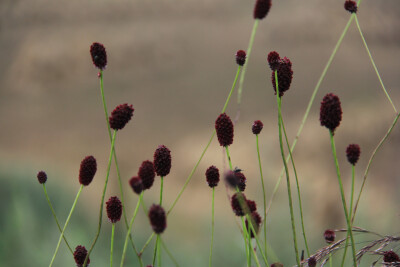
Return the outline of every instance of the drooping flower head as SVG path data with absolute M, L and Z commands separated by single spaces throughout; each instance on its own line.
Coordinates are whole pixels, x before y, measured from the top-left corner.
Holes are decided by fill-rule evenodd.
M 271 51 L 268 55 L 267 60 L 270 67 L 272 71 L 278 70 L 277 69 L 279 65 L 281 60 L 280 57 L 279 53 L 275 51 Z
M 159 205 L 153 204 L 150 209 L 148 214 L 153 231 L 157 234 L 161 234 L 165 229 L 167 225 L 166 219 L 166 215 L 164 209 Z
M 218 168 L 214 166 L 210 166 L 206 171 L 205 176 L 206 174 L 206 179 L 209 186 L 210 187 L 212 188 L 217 186 L 218 184 L 220 179 L 218 178 L 220 177 Z
M 164 177 L 169 174 L 171 167 L 171 155 L 170 151 L 166 146 L 162 145 L 160 145 L 156 150 L 154 154 L 154 164 L 155 172 L 156 172 L 158 176 L 160 176 Z
M 138 176 L 141 178 L 143 187 L 143 190 L 146 190 L 151 188 L 154 182 L 155 174 L 154 166 L 152 162 L 148 160 L 144 161 L 143 161 L 140 167 L 138 172 Z
M 221 113 L 215 122 L 215 127 L 218 139 L 219 142 L 221 146 L 225 147 L 230 145 L 233 143 L 234 129 L 232 121 L 229 116 L 225 113 Z
M 75 249 L 73 256 L 74 256 L 74 259 L 78 267 L 82 267 L 83 265 L 88 252 L 87 251 L 85 247 L 85 246 L 78 245 Z M 90 258 L 88 258 L 87 262 L 87 266 L 90 262 Z
M 130 121 L 133 115 L 134 109 L 132 105 L 124 104 L 118 105 L 112 112 L 110 117 L 109 118 L 110 127 L 115 130 L 120 130 L 124 128 L 126 124 Z
M 132 177 L 129 182 L 130 185 L 132 189 L 136 194 L 140 194 L 143 190 L 143 185 L 142 180 L 141 178 L 136 176 L 137 177 Z
M 335 240 L 336 235 L 334 231 L 330 229 L 327 229 L 324 233 L 324 237 L 326 242 L 329 244 L 334 242 Z
M 107 215 L 111 223 L 115 223 L 119 221 L 121 217 L 122 213 L 122 204 L 118 197 L 114 196 L 112 197 L 110 197 L 106 204 Z
M 256 0 L 256 1 L 253 14 L 254 19 L 261 19 L 265 18 L 269 11 L 271 7 L 271 0 Z
M 47 180 L 47 174 L 43 171 L 39 171 L 37 175 L 37 178 L 40 184 L 44 184 Z
M 349 11 L 351 13 L 356 13 L 357 11 L 357 3 L 354 1 L 350 0 L 346 0 L 344 4 L 344 6 L 345 10 Z
M 97 170 L 97 164 L 96 159 L 92 156 L 86 156 L 82 161 L 80 165 L 79 178 L 80 185 L 81 184 L 85 186 L 89 185 L 92 181 Z
M 353 165 L 354 165 L 358 162 L 360 155 L 360 148 L 358 144 L 351 144 L 347 147 L 346 152 L 347 158 L 349 163 Z
M 392 251 L 385 251 L 383 255 L 384 255 L 383 260 L 385 263 L 392 262 L 400 262 L 400 258 L 395 252 L 391 250 Z
M 279 96 L 282 97 L 287 90 L 289 90 L 293 77 L 292 63 L 291 62 L 287 57 L 282 58 L 277 65 L 276 69 L 278 78 L 278 82 Z M 273 69 L 271 77 L 272 83 L 275 93 L 276 95 L 276 87 L 275 72 Z
M 263 128 L 263 124 L 260 120 L 256 120 L 256 122 L 255 120 L 252 126 L 252 130 L 253 134 L 258 135 L 260 133 Z
M 236 54 L 236 61 L 238 65 L 243 66 L 245 64 L 246 58 L 246 52 L 243 50 L 238 50 Z
M 104 70 L 107 64 L 107 56 L 105 48 L 102 44 L 96 42 L 92 44 L 90 48 L 90 52 L 92 59 L 94 65 L 101 70 Z
M 254 229 L 256 234 L 260 231 L 259 230 L 262 220 L 261 217 L 258 212 L 255 211 L 251 213 L 250 216 L 252 223 Z M 251 228 L 248 223 L 248 220 L 246 219 L 245 223 L 247 231 L 250 231 L 251 235 L 250 234 L 251 238 L 253 238 L 255 237 L 253 231 L 252 232 Z
M 342 112 L 340 99 L 335 95 L 331 93 L 327 93 L 324 97 L 321 103 L 320 112 L 320 120 L 321 126 L 325 126 L 327 128 L 333 133 L 334 133 L 335 129 L 339 126 L 342 118 Z

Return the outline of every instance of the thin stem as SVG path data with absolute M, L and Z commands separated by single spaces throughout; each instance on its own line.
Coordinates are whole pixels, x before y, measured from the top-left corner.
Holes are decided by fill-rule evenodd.
M 249 214 L 246 214 L 247 221 L 251 223 L 248 223 L 248 224 L 252 233 L 253 233 L 255 239 L 258 247 L 260 248 L 263 248 L 262 247 L 257 236 L 257 232 L 255 230 L 251 219 Z M 264 262 L 267 265 L 265 266 L 269 266 L 266 256 L 263 252 L 262 249 L 259 250 L 263 258 Z M 257 256 L 255 253 L 255 257 L 257 263 L 258 261 Z
M 72 214 L 76 206 L 78 200 L 83 188 L 83 185 L 81 185 L 79 190 L 74 201 L 68 216 L 66 222 L 60 235 L 58 243 L 56 247 L 56 249 L 53 255 L 51 262 L 49 266 L 50 267 L 53 265 L 54 261 L 59 249 L 62 238 L 63 240 L 64 233 L 69 222 Z
M 352 222 L 354 222 L 354 220 L 358 206 L 365 184 L 369 171 L 371 164 L 376 154 L 379 150 L 383 144 L 389 136 L 397 122 L 400 116 L 400 113 L 398 113 L 395 118 L 393 122 L 385 135 L 381 140 L 373 152 L 370 158 L 365 171 L 362 185 L 356 202 L 353 213 Z
M 360 27 L 357 15 L 355 13 L 355 21 L 359 32 L 365 47 L 368 54 L 371 62 L 378 78 L 382 88 L 386 96 L 393 108 L 396 114 L 397 112 L 397 110 L 392 101 L 392 100 L 387 92 L 387 91 L 384 85 L 378 70 L 370 52 L 370 51 L 366 42 L 364 36 Z
M 231 159 L 229 151 L 228 146 L 225 146 L 225 148 L 228 160 L 229 165 L 231 172 L 233 169 Z
M 159 201 L 160 205 L 159 203 L 160 207 L 162 204 L 163 188 L 163 182 L 164 178 L 165 177 L 161 176 L 161 180 L 160 193 L 160 203 Z
M 299 206 L 301 222 L 302 230 L 303 237 L 308 257 L 309 258 L 310 257 L 310 253 L 306 236 L 304 223 L 303 214 L 302 203 L 300 189 L 297 172 L 295 165 L 294 160 L 290 147 L 283 119 L 282 115 L 281 118 L 281 122 L 285 138 L 287 146 L 289 153 L 290 158 L 292 165 L 294 171 L 296 184 L 298 196 Z
M 158 235 L 157 247 L 158 261 L 158 267 L 161 267 L 161 249 L 160 240 L 160 238 L 161 240 L 160 235 Z
M 157 251 L 159 239 L 159 234 L 157 234 L 156 243 L 154 249 L 153 257 L 153 261 L 152 262 L 153 266 L 155 266 L 156 257 L 157 255 Z
M 100 206 L 99 216 L 98 227 L 96 235 L 90 249 L 89 250 L 84 262 L 83 266 L 86 267 L 87 265 L 87 261 L 98 239 L 101 230 L 102 222 L 102 218 L 104 202 L 105 195 L 108 183 L 112 158 L 113 154 L 113 150 L 115 143 L 116 136 L 117 130 L 114 130 L 113 136 L 112 139 L 110 152 L 108 164 L 107 169 L 106 178 L 102 195 Z
M 163 248 L 167 253 L 171 260 L 172 260 L 176 267 L 179 267 L 179 265 L 176 260 L 171 253 L 161 237 L 160 238 L 160 242 Z
M 125 206 L 124 196 L 122 186 L 120 171 L 116 153 L 114 148 L 113 147 L 114 160 L 116 168 L 117 175 L 120 193 L 120 196 L 122 204 L 122 208 L 126 229 L 128 229 L 129 228 L 128 223 Z M 108 132 L 110 143 L 112 142 L 112 137 L 111 130 L 108 117 L 108 113 L 107 108 L 104 91 L 103 76 L 103 72 L 104 71 L 100 70 L 100 87 L 101 95 L 103 106 L 105 117 Z M 139 259 L 140 265 L 140 266 L 144 266 L 142 260 L 139 256 L 138 252 L 135 246 L 131 237 L 130 235 L 130 240 L 132 247 L 134 250 Z
M 126 235 L 125 241 L 123 249 L 123 252 L 121 260 L 121 265 L 119 266 L 123 267 L 125 257 L 127 249 L 128 239 L 130 235 L 133 225 L 133 223 L 137 214 L 138 211 L 143 198 L 143 192 L 142 192 L 139 197 L 139 199 L 136 206 L 134 213 L 129 225 L 128 231 Z
M 158 252 L 158 263 L 159 267 L 161 266 L 161 259 L 159 243 L 160 238 L 158 234 L 157 236 L 156 245 L 155 244 L 154 253 L 153 264 L 154 266 L 156 256 Z M 160 205 L 159 203 L 160 207 L 162 205 L 163 187 L 163 178 L 165 177 L 161 176 L 160 197 Z
M 287 164 L 285 158 L 283 144 L 282 136 L 281 105 L 281 98 L 279 94 L 278 75 L 276 69 L 275 71 L 275 77 L 276 91 L 278 110 L 278 123 L 279 133 L 280 149 L 282 158 L 284 165 L 286 176 L 289 204 L 291 219 L 292 231 L 293 235 L 293 239 L 296 257 L 297 265 L 300 266 L 300 261 L 297 243 L 296 231 L 295 226 L 293 209 L 291 189 L 289 175 Z
M 355 245 L 352 231 L 351 222 L 348 212 L 343 187 L 342 181 L 340 173 L 338 160 L 337 158 L 335 144 L 333 134 L 334 133 L 330 130 L 329 130 L 331 142 L 332 150 L 333 155 L 336 167 L 337 176 L 339 184 L 342 202 L 344 210 L 347 223 L 348 231 L 350 235 L 352 248 L 353 258 L 353 266 L 355 267 L 357 266 L 356 259 Z
M 255 36 L 260 19 L 255 19 L 252 30 L 251 35 L 246 53 L 246 62 L 242 71 L 239 83 L 238 96 L 238 103 L 240 106 L 241 102 L 241 99 L 244 81 L 245 76 L 247 68 L 248 62 L 249 62 Z
M 46 188 L 45 183 L 43 183 L 43 187 L 45 196 L 47 200 L 49 206 L 52 212 L 53 216 L 55 220 L 60 233 L 62 233 L 62 229 L 61 228 L 58 220 L 54 209 L 49 198 Z M 63 237 L 63 238 L 67 246 L 71 253 L 72 254 L 74 253 L 69 244 L 64 234 Z
M 333 265 L 332 255 L 329 255 L 329 266 L 332 267 Z M 342 264 L 342 266 L 343 266 L 343 265 Z
M 155 233 L 153 232 L 146 242 L 143 247 L 139 253 L 139 255 L 142 255 L 145 249 L 149 244 L 154 237 L 155 235 Z
M 247 229 L 248 243 L 248 254 L 251 255 L 252 248 L 251 239 L 251 233 L 250 226 L 248 230 Z M 249 257 L 248 264 L 248 266 L 252 267 L 251 266 L 251 257 Z
M 226 109 L 233 92 L 236 85 L 239 74 L 242 67 L 242 66 L 239 65 L 237 69 L 236 75 L 235 76 L 234 81 L 231 88 L 230 92 L 225 103 L 221 113 L 224 113 Z
M 210 250 L 209 263 L 209 267 L 211 267 L 212 263 L 212 252 L 213 248 L 214 232 L 214 201 L 215 191 L 215 187 L 213 187 L 212 190 L 212 216 L 211 227 L 212 225 L 211 234 L 211 241 Z
M 113 261 L 113 247 L 114 239 L 115 227 L 115 223 L 112 223 L 112 228 L 111 243 L 110 261 L 110 267 L 112 267 Z

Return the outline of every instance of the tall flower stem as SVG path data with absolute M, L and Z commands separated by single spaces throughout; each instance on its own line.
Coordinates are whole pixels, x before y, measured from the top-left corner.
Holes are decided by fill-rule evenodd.
M 102 218 L 104 202 L 105 195 L 108 183 L 110 171 L 111 164 L 115 142 L 117 130 L 114 130 L 114 132 L 112 138 L 111 146 L 108 164 L 107 168 L 106 179 L 104 185 L 101 201 L 100 206 L 99 217 L 98 226 L 95 238 L 94 239 L 86 257 L 83 266 L 85 267 L 87 266 L 87 262 L 92 251 L 97 241 L 100 234 L 102 223 Z
M 115 163 L 118 181 L 120 193 L 120 196 L 122 204 L 124 220 L 126 228 L 127 230 L 128 228 L 128 222 L 124 203 L 124 196 L 122 186 L 120 171 L 118 163 L 117 156 L 115 150 L 115 148 L 113 148 L 114 161 Z M 100 70 L 100 89 L 103 106 L 105 117 L 110 142 L 112 142 L 112 135 L 108 117 L 107 105 L 106 103 L 104 91 L 103 74 L 103 70 Z M 130 235 L 130 241 L 133 249 L 138 257 L 140 262 L 140 266 L 143 266 L 143 263 L 133 242 L 133 240 Z
M 62 238 L 63 240 L 64 233 L 70 220 L 72 214 L 76 206 L 78 200 L 83 188 L 83 185 L 81 185 L 79 190 L 74 201 L 68 216 L 66 222 L 60 235 L 58 243 L 56 247 L 56 249 L 54 253 L 51 261 L 49 267 L 50 267 L 53 265 L 54 261 L 59 249 Z
M 167 254 L 173 262 L 176 267 L 179 267 L 179 264 L 178 263 L 169 250 L 167 246 L 164 242 L 162 238 L 160 236 L 160 244 L 162 245 L 163 249 Z
M 214 203 L 215 191 L 215 187 L 213 187 L 212 190 L 212 211 L 211 232 L 211 241 L 210 250 L 209 263 L 209 267 L 211 267 L 212 263 L 212 252 L 213 248 L 214 232 Z
M 119 266 L 123 267 L 125 257 L 127 249 L 128 240 L 130 236 L 130 235 L 133 225 L 135 219 L 141 203 L 143 198 L 143 192 L 142 192 L 139 197 L 139 199 L 136 206 L 134 213 L 129 225 L 128 231 L 126 235 L 125 241 L 123 249 L 123 252 L 121 260 L 121 265 Z
M 335 144 L 333 134 L 334 133 L 330 130 L 329 130 L 331 142 L 332 150 L 333 155 L 336 167 L 337 176 L 339 184 L 342 202 L 344 210 L 347 223 L 348 233 L 349 231 L 351 241 L 353 257 L 353 266 L 356 267 L 357 265 L 356 258 L 355 245 L 352 230 L 351 224 L 351 220 L 348 213 L 347 206 L 345 198 L 343 186 L 337 158 Z
M 57 217 L 54 209 L 49 198 L 45 184 L 46 183 L 43 183 L 43 187 L 45 196 L 47 200 L 49 206 L 52 212 L 53 216 L 55 220 L 60 233 L 62 233 L 62 229 L 61 228 Z M 63 237 L 63 238 L 67 246 L 71 253 L 72 254 L 74 253 L 69 244 L 64 234 Z
M 295 251 L 296 256 L 297 266 L 301 266 L 300 261 L 297 243 L 296 231 L 295 227 L 294 216 L 292 200 L 292 196 L 290 182 L 288 169 L 284 153 L 282 134 L 282 122 L 281 117 L 282 119 L 281 110 L 281 98 L 279 94 L 279 90 L 278 79 L 277 71 L 275 69 L 275 74 L 276 94 L 277 98 L 278 114 L 278 120 L 279 138 L 281 154 L 285 170 L 287 183 L 288 198 L 289 202 L 289 207 L 290 211 L 294 245 Z
M 392 107 L 394 110 L 396 114 L 397 112 L 397 110 L 392 101 L 392 100 L 387 92 L 387 91 L 384 85 L 378 70 L 371 54 L 367 44 L 366 42 L 360 26 L 359 23 L 357 16 L 355 14 L 355 21 L 359 32 L 366 50 L 370 59 L 371 62 L 378 78 L 382 88 Z
M 112 223 L 112 228 L 111 243 L 110 259 L 110 267 L 112 267 L 113 263 L 113 249 L 114 239 L 115 227 L 115 223 Z
M 158 263 L 159 267 L 161 267 L 161 261 L 160 246 L 159 241 L 160 243 L 160 238 L 159 234 L 157 235 L 156 244 L 154 249 L 153 266 L 155 263 L 156 256 L 158 253 Z M 161 176 L 161 180 L 160 195 L 160 200 L 159 205 L 162 206 L 163 187 L 163 182 L 164 178 L 165 177 Z

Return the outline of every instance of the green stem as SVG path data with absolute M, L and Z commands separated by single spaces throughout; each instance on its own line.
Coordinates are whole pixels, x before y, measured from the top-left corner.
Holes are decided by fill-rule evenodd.
M 250 226 L 248 230 L 247 228 L 248 244 L 248 254 L 251 255 L 252 248 L 251 239 L 251 233 Z M 251 267 L 251 257 L 249 257 L 248 266 Z
M 161 240 L 160 235 L 158 235 L 157 247 L 158 261 L 158 267 L 161 267 L 161 249 L 160 240 L 160 238 Z
M 251 35 L 246 53 L 246 62 L 243 68 L 243 71 L 242 71 L 239 83 L 238 96 L 238 103 L 240 106 L 241 102 L 241 99 L 244 81 L 245 76 L 247 68 L 248 62 L 249 62 L 255 36 L 260 19 L 255 19 L 252 30 Z
M 125 206 L 124 196 L 122 186 L 120 171 L 116 153 L 114 148 L 113 147 L 114 160 L 116 168 L 117 175 L 120 193 L 121 203 L 122 201 L 122 208 L 126 229 L 128 229 L 128 223 Z M 108 132 L 110 143 L 112 142 L 112 137 L 111 130 L 108 117 L 108 113 L 107 108 L 104 91 L 103 76 L 103 72 L 104 71 L 100 70 L 100 87 L 101 95 L 103 106 L 105 117 Z M 133 239 L 129 236 L 132 247 L 134 250 L 138 258 L 139 258 L 140 266 L 144 266 L 142 260 L 139 256 L 138 252 L 133 242 Z
M 295 226 L 293 209 L 291 189 L 289 175 L 287 164 L 285 158 L 283 145 L 282 132 L 282 124 L 281 117 L 282 119 L 281 108 L 281 98 L 279 94 L 278 75 L 276 69 L 275 72 L 275 77 L 276 93 L 278 109 L 278 118 L 279 138 L 281 154 L 285 170 L 286 175 L 287 187 L 289 203 L 290 212 L 292 229 L 294 246 L 295 250 L 297 265 L 297 266 L 301 266 L 300 261 L 297 243 L 296 231 Z
M 355 16 L 355 21 L 359 32 L 365 47 L 371 62 L 378 78 L 382 88 L 386 96 L 393 108 L 396 114 L 397 112 L 397 110 L 392 101 L 392 100 L 387 92 L 387 91 L 384 85 L 378 70 L 370 52 L 370 51 L 366 42 L 364 36 L 360 27 L 358 19 L 356 13 Z
M 92 243 L 91 247 L 89 250 L 84 262 L 83 266 L 86 267 L 87 265 L 87 261 L 97 241 L 100 234 L 102 223 L 102 218 L 104 202 L 105 195 L 108 183 L 112 158 L 113 154 L 113 150 L 115 143 L 116 136 L 117 130 L 114 130 L 113 136 L 112 139 L 110 152 L 107 169 L 106 178 L 104 185 L 101 201 L 100 205 L 99 218 L 97 232 L 93 242 Z
M 154 265 L 156 256 L 158 252 L 158 263 L 159 267 L 161 266 L 161 259 L 160 250 L 159 239 L 160 239 L 159 235 L 157 235 L 157 239 L 154 251 L 153 265 Z M 160 195 L 160 200 L 159 204 L 160 206 L 162 205 L 163 187 L 163 176 L 161 176 L 161 180 Z
M 52 212 L 53 216 L 55 220 L 60 233 L 62 233 L 62 229 L 61 228 L 58 220 L 54 209 L 49 198 L 46 188 L 45 183 L 43 183 L 43 187 L 45 195 L 46 198 L 49 206 Z M 67 246 L 71 253 L 72 254 L 74 253 L 69 244 L 64 234 L 63 237 L 63 238 Z
M 154 237 L 155 235 L 155 233 L 153 232 L 146 242 L 143 247 L 139 253 L 139 255 L 142 255 L 144 251 Z
M 160 238 L 160 242 L 163 248 L 167 253 L 170 258 L 174 263 L 176 267 L 179 267 L 179 265 L 176 260 L 171 253 L 161 237 Z
M 113 261 L 113 249 L 114 239 L 115 227 L 115 223 L 112 223 L 112 228 L 111 243 L 110 261 L 110 267 L 112 267 Z
M 212 190 L 212 218 L 211 227 L 212 225 L 211 234 L 211 241 L 210 250 L 209 263 L 209 267 L 211 267 L 212 263 L 212 252 L 213 248 L 214 232 L 214 201 L 215 191 L 215 187 L 213 187 Z
M 263 258 L 264 262 L 267 265 L 265 266 L 269 266 L 266 256 L 263 252 L 261 248 L 263 248 L 262 247 L 257 236 L 257 232 L 255 230 L 251 219 L 249 214 L 246 214 L 246 218 L 249 223 L 248 224 L 252 233 L 253 233 L 255 239 L 258 247 L 261 249 L 259 250 Z M 256 260 L 257 263 L 258 261 L 258 259 L 256 254 L 254 254 L 254 256 Z
M 59 238 L 58 243 L 56 247 L 56 249 L 53 255 L 51 262 L 49 266 L 50 267 L 53 265 L 54 261 L 59 249 L 62 238 L 63 240 L 64 233 L 69 222 L 72 214 L 76 206 L 77 202 L 78 199 L 82 191 L 83 187 L 83 185 L 81 185 L 79 190 L 74 201 L 68 216 L 65 224 Z
M 128 231 L 126 235 L 125 241 L 123 249 L 123 252 L 121 260 L 121 265 L 119 266 L 123 267 L 125 257 L 127 249 L 128 240 L 131 234 L 130 235 L 133 225 L 133 223 L 137 214 L 139 208 L 143 198 L 143 192 L 142 192 L 139 197 L 139 199 L 136 206 L 134 213 L 129 225 Z
M 334 266 L 333 265 L 332 255 L 329 255 L 329 263 L 330 267 Z M 343 265 L 342 264 L 342 266 L 343 266 Z
M 161 180 L 160 195 L 160 203 L 159 201 L 160 204 L 158 205 L 162 206 L 162 202 L 163 190 L 163 181 L 164 179 L 163 178 L 165 177 L 161 176 Z
M 329 130 L 331 142 L 332 150 L 333 155 L 336 167 L 337 176 L 339 184 L 342 202 L 344 210 L 347 223 L 348 233 L 349 231 L 351 241 L 353 257 L 353 264 L 355 267 L 357 266 L 356 259 L 355 245 L 352 231 L 351 222 L 348 212 L 344 192 L 342 181 L 340 173 L 338 160 L 337 158 L 335 144 L 333 134 L 334 136 L 333 131 Z
M 229 165 L 231 172 L 233 169 L 231 159 L 229 151 L 228 146 L 225 146 L 225 148 L 228 160 Z
M 157 234 L 156 243 L 154 249 L 153 257 L 153 261 L 152 262 L 153 266 L 155 266 L 155 263 L 157 254 L 158 246 L 159 238 L 159 234 Z
M 257 154 L 259 166 L 261 182 L 262 183 L 263 197 L 263 204 L 264 218 L 263 222 L 264 226 L 264 236 L 265 252 L 264 252 L 267 258 L 267 243 L 266 224 L 266 198 L 265 187 L 264 183 L 262 167 L 260 155 L 259 144 L 259 137 L 260 136 L 256 135 L 256 140 Z
M 294 160 L 292 153 L 290 149 L 289 143 L 282 115 L 281 117 L 281 121 L 282 127 L 284 134 L 287 146 L 289 153 L 290 158 L 292 165 L 294 171 L 296 184 L 298 196 L 301 222 L 303 238 L 305 243 L 306 250 L 307 252 L 308 258 L 310 257 L 310 253 L 306 236 L 304 223 L 303 214 L 302 203 L 300 189 L 297 172 L 295 165 Z

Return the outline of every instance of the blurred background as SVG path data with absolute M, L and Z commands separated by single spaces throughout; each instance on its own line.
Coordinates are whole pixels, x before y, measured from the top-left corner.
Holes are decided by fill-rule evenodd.
M 0 5 L 0 120 L 2 128 L 0 135 L 0 266 L 47 266 L 57 244 L 59 233 L 36 175 L 39 170 L 47 171 L 47 189 L 61 223 L 65 221 L 79 186 L 78 177 L 79 164 L 86 155 L 93 155 L 98 161 L 98 171 L 92 184 L 84 189 L 66 232 L 72 247 L 82 244 L 89 248 L 96 231 L 100 198 L 105 177 L 110 147 L 100 94 L 97 72 L 90 59 L 89 48 L 94 41 L 104 43 L 108 54 L 108 64 L 104 74 L 104 86 L 109 112 L 120 103 L 132 103 L 135 109 L 132 121 L 117 135 L 116 148 L 123 181 L 128 219 L 132 216 L 138 198 L 128 186 L 128 180 L 136 174 L 142 161 L 151 159 L 158 145 L 165 144 L 172 152 L 172 168 L 164 183 L 164 206 L 170 207 L 208 141 L 231 86 L 237 69 L 234 56 L 238 49 L 246 50 L 254 21 L 252 17 L 254 1 L 222 0 L 151 1 L 1 0 Z M 275 50 L 292 61 L 294 76 L 291 88 L 283 97 L 283 114 L 290 141 L 294 138 L 315 85 L 350 15 L 343 7 L 343 1 L 331 0 L 275 1 L 267 17 L 260 21 L 247 71 L 239 120 L 235 127 L 235 139 L 230 149 L 233 165 L 242 168 L 247 178 L 246 196 L 257 201 L 258 211 L 262 213 L 262 193 L 256 153 L 255 136 L 250 132 L 253 121 L 259 118 L 265 124 L 260 136 L 261 155 L 268 201 L 282 168 L 278 137 L 276 100 L 270 80 L 271 72 L 266 61 L 268 52 Z M 381 88 L 356 27 L 353 22 L 321 86 L 294 153 L 303 199 L 304 218 L 311 252 L 326 245 L 322 235 L 326 228 L 336 229 L 346 227 L 330 145 L 328 130 L 319 125 L 319 104 L 326 93 L 333 92 L 341 98 L 343 111 L 343 120 L 335 135 L 340 166 L 348 199 L 352 169 L 345 158 L 345 149 L 349 143 L 358 143 L 362 149 L 360 161 L 356 166 L 356 190 L 357 194 L 370 155 L 393 121 L 395 114 Z M 222 171 L 227 168 L 222 150 L 215 138 L 187 188 L 168 219 L 168 227 L 162 238 L 180 266 L 207 266 L 208 262 L 211 227 L 211 191 L 205 181 L 205 169 L 214 164 Z M 397 125 L 373 162 L 354 225 L 385 235 L 399 235 L 399 225 L 400 131 Z M 375 1 L 364 0 L 359 9 L 358 18 L 385 85 L 396 106 L 400 108 L 400 18 L 400 2 L 396 0 Z M 216 221 L 213 265 L 218 266 L 245 266 L 246 259 L 242 239 L 229 203 L 225 187 L 222 182 L 216 189 Z M 283 179 L 267 219 L 268 235 L 270 246 L 269 262 L 280 261 L 289 267 L 295 264 L 285 179 Z M 91 255 L 92 266 L 108 266 L 111 225 L 103 215 L 104 222 L 99 242 Z M 132 234 L 140 249 L 152 232 L 147 217 L 140 209 Z M 115 265 L 119 264 L 126 229 L 123 223 L 118 223 L 114 252 Z M 74 260 L 63 242 L 54 266 L 74 266 Z M 106 198 L 119 194 L 115 166 L 112 166 Z M 158 200 L 160 182 L 157 178 L 154 187 L 143 196 L 147 207 Z M 235 92 L 227 110 L 228 115 L 235 118 L 238 107 Z M 125 266 L 137 266 L 136 258 L 130 247 Z M 357 235 L 358 247 L 377 237 L 368 235 Z M 154 243 L 144 253 L 145 264 L 150 264 Z M 174 266 L 164 251 L 164 266 Z M 300 250 L 304 248 L 298 223 L 298 235 Z M 363 261 L 361 266 L 369 266 L 371 261 Z M 297 199 L 293 183 L 293 198 Z

